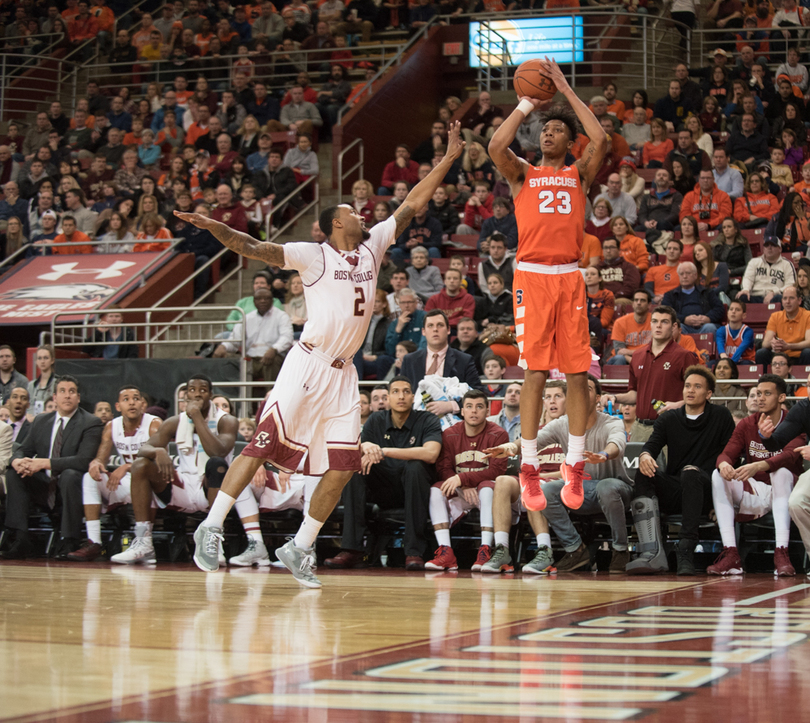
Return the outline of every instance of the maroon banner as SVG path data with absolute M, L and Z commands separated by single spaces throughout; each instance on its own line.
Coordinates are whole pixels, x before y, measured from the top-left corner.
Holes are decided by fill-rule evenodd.
M 56 313 L 73 311 L 83 313 L 111 303 L 117 298 L 118 292 L 137 276 L 160 254 L 156 252 L 131 254 L 85 254 L 37 257 L 17 265 L 0 283 L 0 325 L 25 324 L 49 324 Z M 60 321 L 66 323 L 77 318 L 60 317 Z

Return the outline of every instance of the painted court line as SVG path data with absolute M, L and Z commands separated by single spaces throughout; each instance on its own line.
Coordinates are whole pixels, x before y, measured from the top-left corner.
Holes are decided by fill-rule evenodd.
M 810 584 L 800 584 L 802 585 L 797 585 L 777 591 L 749 598 L 734 603 L 734 606 L 750 606 L 772 599 L 810 588 Z

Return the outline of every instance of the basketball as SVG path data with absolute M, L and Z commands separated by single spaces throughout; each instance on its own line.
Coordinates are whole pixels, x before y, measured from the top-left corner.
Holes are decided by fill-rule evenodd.
M 513 87 L 519 98 L 525 96 L 540 100 L 549 100 L 556 94 L 557 88 L 551 79 L 543 73 L 540 60 L 527 60 L 519 66 L 513 78 Z

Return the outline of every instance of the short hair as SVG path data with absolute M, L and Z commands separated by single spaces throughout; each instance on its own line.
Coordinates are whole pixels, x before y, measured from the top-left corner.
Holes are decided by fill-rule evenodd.
M 687 271 L 691 270 L 697 273 L 697 267 L 693 262 L 689 261 L 683 261 L 678 264 L 676 271 L 679 273 L 683 270 L 683 271 Z
M 641 293 L 646 295 L 648 302 L 651 302 L 653 298 L 651 292 L 647 289 L 642 287 L 637 289 L 633 292 L 633 299 L 635 295 Z
M 771 367 L 773 364 L 773 360 L 778 357 L 784 358 L 788 365 L 789 366 L 791 366 L 791 361 L 787 354 L 782 352 L 777 352 L 772 355 L 771 362 Z
M 484 187 L 489 191 L 491 187 L 490 183 L 488 181 L 481 179 L 474 181 L 473 188 L 480 187 Z
M 729 303 L 729 308 L 732 304 L 736 304 L 740 305 L 744 313 L 747 311 L 747 307 L 745 302 L 741 299 L 737 298 L 739 299 L 735 299 Z
M 594 383 L 595 389 L 597 395 L 601 395 L 602 391 L 601 384 L 599 380 L 592 373 L 588 373 L 586 378 Z
M 403 268 L 398 268 L 392 273 L 392 277 L 398 275 L 404 275 L 408 278 L 408 274 L 407 271 Z
M 137 385 L 133 384 L 126 384 L 119 387 L 118 392 L 118 397 L 124 390 L 133 390 L 138 391 L 139 395 L 143 396 L 143 392 L 141 390 Z
M 423 322 L 423 329 L 426 328 L 426 325 L 429 318 L 440 316 L 442 317 L 448 329 L 449 329 L 449 321 L 447 315 L 444 310 L 440 309 L 432 309 L 426 313 Z
M 501 369 L 505 369 L 507 365 L 505 359 L 498 355 L 494 355 L 485 360 L 484 366 L 490 361 L 496 361 L 501 368 Z
M 12 347 L 8 345 L 0 345 L 0 351 L 5 350 L 9 350 L 12 354 L 12 355 L 16 360 L 16 354 Z
M 58 389 L 58 386 L 62 383 L 73 383 L 76 387 L 78 392 L 81 392 L 80 384 L 77 378 L 71 375 L 66 374 L 58 377 L 56 381 L 55 389 Z
M 496 206 L 500 206 L 504 207 L 508 210 L 511 210 L 511 206 L 509 201 L 506 197 L 499 196 L 494 199 L 492 204 L 493 208 Z
M 390 388 L 394 383 L 403 382 L 407 383 L 412 393 L 413 391 L 413 386 L 411 381 L 409 378 L 402 375 L 397 375 L 389 381 L 387 389 L 390 393 Z M 376 387 L 373 389 L 381 388 L 383 387 Z
M 424 246 L 420 245 L 411 249 L 411 258 L 415 254 L 419 254 L 429 257 L 428 249 Z
M 206 375 L 202 373 L 195 373 L 188 378 L 189 383 L 194 380 L 199 380 L 204 381 L 208 384 L 209 391 L 213 391 L 213 384 L 211 379 Z
M 760 376 L 758 380 L 758 384 L 765 383 L 773 383 L 777 389 L 777 393 L 787 395 L 787 385 L 784 379 L 777 375 L 771 373 L 767 373 Z
M 555 380 L 548 380 L 545 385 L 544 391 L 550 389 L 561 389 L 564 395 L 567 395 L 567 384 L 565 380 Z
M 332 234 L 332 224 L 335 219 L 338 218 L 339 210 L 338 205 L 328 207 L 322 211 L 319 217 L 318 222 L 321 232 L 328 237 Z
M 358 391 L 361 396 L 365 396 L 370 403 L 371 397 L 371 392 L 366 388 L 362 388 Z M 241 419 L 240 422 L 241 424 Z
M 445 272 L 445 279 L 447 275 L 448 274 L 452 272 L 453 273 L 458 274 L 460 279 L 463 278 L 463 274 L 461 270 L 456 268 L 448 268 Z
M 469 389 L 463 396 L 461 402 L 461 406 L 463 407 L 465 402 L 469 399 L 482 399 L 486 406 L 488 399 L 487 395 L 481 390 L 477 389 Z
M 244 417 L 238 419 L 239 427 L 243 424 L 247 424 L 251 426 L 254 430 L 257 428 L 257 424 L 254 418 L 248 417 Z M 367 390 L 361 390 L 361 393 L 365 393 L 368 394 Z
M 265 279 L 268 283 L 270 285 L 272 278 L 270 274 L 267 270 L 262 269 L 253 274 L 252 281 L 254 281 L 260 277 Z
M 701 365 L 691 365 L 684 371 L 684 381 L 691 375 L 698 375 L 704 378 L 710 391 L 714 393 L 716 386 L 716 376 L 708 369 Z
M 403 346 L 409 354 L 417 351 L 417 345 L 412 341 L 408 339 L 404 339 L 397 342 L 396 346 Z M 383 387 L 374 387 L 377 388 L 385 388 Z
M 458 320 L 457 324 L 457 328 L 461 323 L 471 323 L 475 324 L 475 320 L 473 318 L 467 317 L 462 317 Z
M 75 225 L 76 221 L 76 220 L 74 216 L 69 214 L 65 214 L 67 215 L 63 216 L 62 221 L 63 223 L 68 220 L 73 222 Z
M 499 232 L 495 232 L 489 237 L 488 241 L 491 243 L 492 241 L 503 243 L 506 247 L 507 243 L 507 240 L 505 235 Z
M 666 243 L 666 245 L 669 245 L 670 243 L 674 243 L 678 244 L 680 251 L 682 252 L 684 247 L 683 243 L 680 239 L 674 238 L 670 238 Z
M 664 305 L 659 305 L 653 309 L 651 313 L 650 318 L 656 313 L 660 314 L 664 314 L 669 316 L 673 325 L 677 320 L 677 315 L 675 311 L 672 307 Z

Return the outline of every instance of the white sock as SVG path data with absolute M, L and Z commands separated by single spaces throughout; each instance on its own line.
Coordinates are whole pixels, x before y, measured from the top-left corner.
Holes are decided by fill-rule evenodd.
M 153 524 L 150 522 L 135 522 L 135 532 L 136 538 L 148 537 L 151 538 L 152 534 L 152 530 Z
M 537 442 L 536 438 L 528 439 L 521 437 L 521 464 L 528 464 L 536 468 L 539 468 L 539 459 L 537 453 Z
M 492 546 L 494 538 L 494 531 L 486 531 L 482 530 L 481 535 L 482 546 Z
M 263 542 L 263 539 L 259 523 L 257 520 L 256 522 L 244 523 L 243 521 L 243 526 L 245 530 L 247 537 L 254 540 L 258 542 Z
M 496 531 L 494 534 L 494 541 L 496 546 L 501 545 L 507 548 L 509 547 L 509 533 Z
M 540 533 L 536 535 L 536 539 L 538 546 L 545 546 L 549 548 L 551 547 L 550 533 Z
M 300 528 L 293 541 L 295 546 L 300 549 L 310 551 L 313 547 L 319 532 L 324 523 L 313 518 L 307 514 Z
M 718 469 L 712 474 L 712 488 L 713 502 L 722 541 L 723 547 L 736 547 L 735 522 L 735 513 L 733 497 L 739 486 L 739 497 L 742 498 L 742 481 L 737 480 L 725 481 Z
M 566 464 L 573 466 L 575 464 L 583 460 L 583 453 L 585 449 L 585 436 L 575 436 L 569 433 L 568 440 L 568 451 L 566 457 Z
M 101 533 L 100 520 L 86 520 L 86 526 L 88 539 L 95 543 L 100 544 L 102 543 Z
M 447 498 L 443 494 L 440 488 L 431 486 L 429 496 L 429 512 L 431 524 L 435 526 L 443 524 L 449 524 L 450 520 L 449 515 Z
M 774 519 L 776 547 L 787 547 L 789 540 L 790 524 L 789 499 L 793 485 L 793 475 L 785 468 L 778 470 L 770 475 L 772 487 L 772 514 Z
M 210 509 L 207 517 L 203 524 L 209 527 L 223 527 L 224 521 L 233 505 L 235 504 L 236 500 L 222 491 L 220 489 Z
M 444 546 L 451 547 L 451 541 L 449 529 L 445 528 L 440 529 L 434 529 L 434 533 L 436 537 L 437 541 L 440 546 Z
M 241 521 L 246 518 L 259 516 L 259 507 L 250 485 L 249 484 L 235 500 L 234 507 Z

